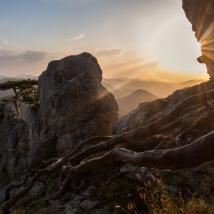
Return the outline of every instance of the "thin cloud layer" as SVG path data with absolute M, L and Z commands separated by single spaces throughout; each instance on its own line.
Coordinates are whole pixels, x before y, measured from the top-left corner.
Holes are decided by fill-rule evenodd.
M 85 38 L 85 34 L 84 33 L 79 35 L 78 35 L 74 37 L 68 38 L 65 40 L 71 41 L 80 40 Z
M 113 56 L 120 55 L 125 52 L 124 51 L 123 49 L 110 49 L 108 50 L 102 50 L 98 51 L 94 54 L 97 54 L 95 55 L 99 57 L 108 56 Z
M 0 50 L 0 65 L 12 64 L 17 63 L 36 63 L 41 61 L 47 57 L 47 53 L 42 51 L 38 51 L 28 50 L 20 53 L 16 53 L 11 51 L 5 50 Z
M 2 39 L 1 41 L 0 39 L 0 44 L 2 44 L 4 46 L 8 46 L 9 42 L 6 40 Z

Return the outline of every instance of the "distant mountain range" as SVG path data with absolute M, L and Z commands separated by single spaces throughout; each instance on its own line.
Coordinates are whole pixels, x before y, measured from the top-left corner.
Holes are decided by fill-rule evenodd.
M 166 97 L 172 93 L 176 90 L 181 89 L 185 87 L 189 87 L 200 83 L 204 81 L 205 80 L 190 80 L 188 81 L 175 83 L 171 82 L 164 82 L 153 80 L 142 80 L 132 79 L 121 78 L 117 79 L 104 79 L 103 81 L 103 85 L 110 91 L 114 94 L 117 99 L 120 99 L 124 97 L 129 95 L 135 91 L 141 89 L 148 91 L 153 94 L 154 94 L 159 97 L 162 98 Z
M 199 84 L 205 80 L 192 80 L 176 83 L 168 82 L 164 82 L 153 80 L 148 80 L 142 81 L 144 80 L 129 79 L 122 78 L 118 79 L 105 79 L 103 80 L 103 84 L 107 89 L 113 93 L 117 100 L 119 105 L 120 113 L 122 116 L 135 108 L 141 103 L 152 101 L 158 98 L 162 98 L 166 97 L 171 94 L 176 90 L 181 89 L 195 85 Z
M 176 83 L 156 81 L 157 80 L 142 80 L 122 78 L 116 79 L 103 79 L 103 84 L 109 91 L 113 93 L 116 98 L 118 102 L 121 114 L 127 113 L 138 106 L 141 103 L 151 101 L 158 98 L 162 98 L 166 97 L 175 91 L 175 90 L 180 89 L 198 84 L 205 80 L 191 80 L 183 82 Z M 38 77 L 30 75 L 20 75 L 18 76 L 12 77 L 0 76 L 0 83 L 9 80 L 30 79 L 34 79 Z M 12 95 L 12 90 L 6 91 L 0 91 L 0 98 Z
M 149 102 L 154 100 L 158 98 L 157 96 L 145 90 L 141 89 L 135 91 L 134 92 L 127 96 L 118 100 L 118 104 L 120 109 L 120 114 L 123 115 L 127 113 L 138 106 L 140 103 Z

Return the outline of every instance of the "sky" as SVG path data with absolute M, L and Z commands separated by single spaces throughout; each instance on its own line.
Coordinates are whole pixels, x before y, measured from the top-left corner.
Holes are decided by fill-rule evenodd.
M 59 59 L 69 55 L 77 54 L 86 51 L 94 54 L 97 58 L 103 70 L 103 74 L 105 78 L 117 78 L 122 77 L 144 79 L 155 79 L 163 81 L 181 81 L 191 79 L 208 79 L 204 66 L 199 64 L 196 59 L 200 54 L 200 47 L 195 38 L 190 24 L 186 18 L 182 9 L 181 0 L 18 0 L 0 0 L 0 75 L 7 76 L 32 75 L 38 75 L 45 70 L 49 61 L 55 59 Z

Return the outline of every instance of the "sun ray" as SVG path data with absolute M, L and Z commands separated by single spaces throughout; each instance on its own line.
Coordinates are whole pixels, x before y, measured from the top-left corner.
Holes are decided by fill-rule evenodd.
M 210 46 L 202 46 L 202 51 L 204 52 L 206 52 L 211 51 L 209 52 L 214 51 L 214 47 Z
M 209 11 L 210 4 L 208 2 L 200 1 L 199 10 L 197 18 L 196 26 L 197 30 L 196 35 L 199 41 L 200 40 L 201 40 L 202 35 L 203 37 L 205 26 L 206 20 L 208 11 Z
M 203 40 L 200 41 L 200 42 L 202 46 L 203 47 L 204 47 L 214 44 L 214 39 L 207 40 L 205 39 Z
M 205 30 L 204 29 L 203 35 L 199 38 L 199 42 L 202 43 L 204 42 L 202 41 L 209 41 L 213 39 L 214 27 L 214 20 L 213 22 L 209 24 L 208 28 Z

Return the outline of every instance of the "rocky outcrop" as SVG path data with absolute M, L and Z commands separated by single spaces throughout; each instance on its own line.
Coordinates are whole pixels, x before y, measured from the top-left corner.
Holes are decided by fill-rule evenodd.
M 184 144 L 188 144 L 190 142 L 214 129 L 214 124 L 212 121 L 214 105 L 214 80 L 206 82 L 199 85 L 188 88 L 183 89 L 175 92 L 167 98 L 163 99 L 159 99 L 152 102 L 142 104 L 137 108 L 131 112 L 127 115 L 121 118 L 115 126 L 115 132 L 118 133 L 130 131 L 139 127 L 143 127 L 150 126 L 153 124 L 158 124 L 162 131 L 158 134 L 162 134 L 173 137 L 176 141 L 177 146 L 180 146 Z
M 10 178 L 8 179 L 13 179 L 19 177 L 22 173 L 28 166 L 28 142 L 27 135 L 28 137 L 27 125 L 25 121 L 20 119 L 10 118 L 2 118 L 0 121 L 0 176 L 0 184 L 4 176 Z
M 13 109 L 13 105 L 2 103 L 0 106 L 0 115 L 1 119 L 0 124 L 0 187 L 2 187 L 0 193 L 0 204 L 4 197 L 5 185 L 10 181 L 16 183 L 27 170 L 43 160 L 58 156 L 62 156 L 67 153 L 76 145 L 85 139 L 95 136 L 107 136 L 112 134 L 112 128 L 118 117 L 118 106 L 114 96 L 105 89 L 101 84 L 102 78 L 102 71 L 96 59 L 91 55 L 86 53 L 75 56 L 70 56 L 63 59 L 54 61 L 49 63 L 47 70 L 43 72 L 39 79 L 40 107 L 34 106 L 30 106 L 26 113 L 26 121 L 22 119 L 16 119 Z M 37 183 L 28 194 L 35 200 L 40 198 L 45 194 L 46 184 L 38 181 Z M 83 202 L 81 198 L 81 209 L 94 209 L 94 206 L 90 199 Z M 104 208 L 103 204 L 100 208 Z
M 87 138 L 98 135 L 111 135 L 113 124 L 117 121 L 118 113 L 118 107 L 113 95 L 106 90 L 101 84 L 102 78 L 102 71 L 96 59 L 91 55 L 86 53 L 75 56 L 71 56 L 49 63 L 47 70 L 43 72 L 39 79 L 39 88 L 41 103 L 39 108 L 33 107 L 29 107 L 26 114 L 26 121 L 15 118 L 15 112 L 13 104 L 4 102 L 0 103 L 0 115 L 1 119 L 0 124 L 0 174 L 4 174 L 17 177 L 23 170 L 28 168 L 28 163 L 35 164 L 44 159 L 50 158 L 54 156 L 60 156 L 70 151 L 74 145 Z M 52 138 L 44 143 L 43 140 L 56 135 L 54 139 Z
M 54 146 L 58 155 L 64 154 L 71 150 L 76 144 L 83 140 L 93 136 L 102 135 L 111 135 L 113 124 L 117 121 L 118 113 L 118 107 L 114 96 L 105 89 L 101 84 L 102 78 L 102 71 L 96 59 L 91 55 L 87 53 L 74 56 L 71 56 L 58 60 L 50 62 L 47 68 L 39 78 L 40 106 L 38 114 L 34 111 L 29 111 L 28 118 L 30 126 L 30 144 L 34 146 L 32 149 L 35 154 L 35 144 L 37 149 L 43 148 L 44 153 L 46 149 L 49 155 L 51 152 L 47 149 Z M 54 134 L 58 136 L 58 137 L 56 142 L 50 142 L 50 145 L 42 145 L 37 143 L 53 135 Z M 37 137 L 39 131 L 39 139 Z M 36 114 L 38 115 L 36 120 Z M 46 156 L 47 154 L 42 155 Z
M 195 32 L 197 40 L 200 42 L 201 46 L 202 54 L 204 55 L 198 60 L 202 63 L 205 63 L 207 67 L 208 73 L 213 80 L 214 76 L 214 0 L 183 0 L 183 8 L 185 12 L 187 17 L 192 24 L 193 31 Z
M 6 102 L 2 101 L 1 103 L 0 101 L 0 117 L 10 119 L 8 118 L 12 118 L 16 116 L 16 111 L 14 106 L 12 102 Z
M 12 179 L 21 175 L 24 169 L 26 169 L 28 165 L 28 134 L 27 125 L 26 121 L 20 119 L 16 119 L 16 111 L 13 104 L 9 102 L 10 103 L 1 102 L 0 105 L 0 184 L 5 177 L 7 177 L 7 180 Z
M 156 178 L 155 177 L 147 168 L 143 167 L 136 167 L 132 165 L 128 164 L 126 165 L 125 165 L 120 169 L 120 173 L 122 174 L 126 174 L 124 175 L 132 180 L 134 180 L 142 183 L 155 182 Z

